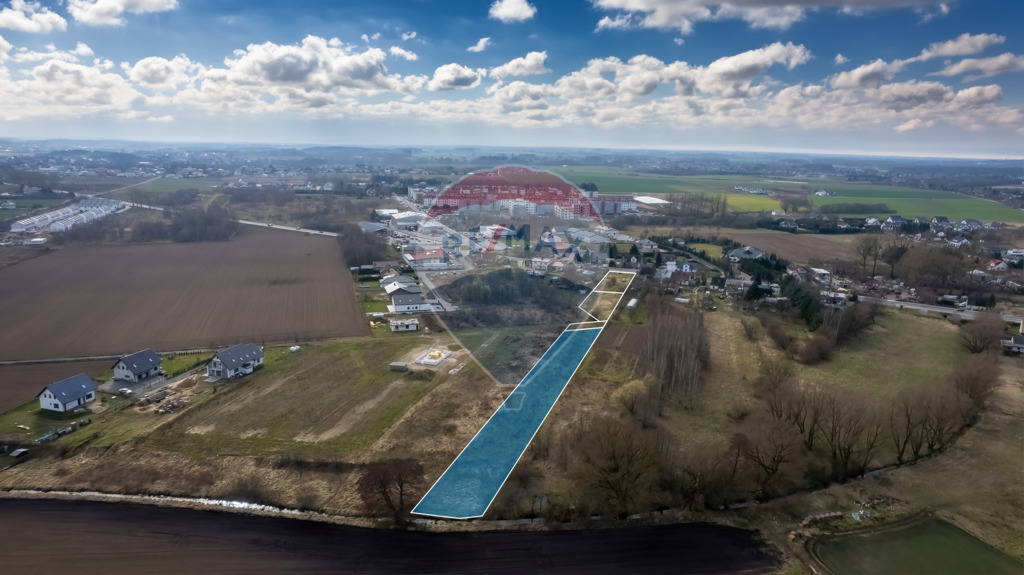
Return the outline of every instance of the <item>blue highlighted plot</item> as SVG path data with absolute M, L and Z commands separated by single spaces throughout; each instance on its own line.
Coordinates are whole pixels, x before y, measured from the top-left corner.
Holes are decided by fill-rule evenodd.
M 602 328 L 566 330 L 558 338 L 413 510 L 415 514 L 461 519 L 475 518 L 483 515 L 598 336 Z

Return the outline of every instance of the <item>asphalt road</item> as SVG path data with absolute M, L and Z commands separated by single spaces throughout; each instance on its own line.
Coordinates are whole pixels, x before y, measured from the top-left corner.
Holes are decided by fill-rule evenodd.
M 455 533 L 373 530 L 294 520 L 120 503 L 43 500 L 0 500 L 0 564 L 5 575 L 37 574 L 246 573 L 578 573 L 590 575 L 609 573 L 771 573 L 778 567 L 777 559 L 765 551 L 765 543 L 754 532 L 707 523 L 578 531 Z

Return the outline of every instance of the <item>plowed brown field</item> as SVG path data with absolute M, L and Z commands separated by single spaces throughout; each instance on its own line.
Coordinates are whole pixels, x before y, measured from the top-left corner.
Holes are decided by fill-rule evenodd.
M 74 246 L 0 270 L 0 318 L 4 318 L 0 339 L 0 360 L 36 359 L 129 353 L 149 346 L 159 351 L 228 345 L 244 341 L 267 343 L 368 334 L 368 323 L 354 295 L 353 283 L 335 238 L 245 227 L 229 242 L 100 246 Z

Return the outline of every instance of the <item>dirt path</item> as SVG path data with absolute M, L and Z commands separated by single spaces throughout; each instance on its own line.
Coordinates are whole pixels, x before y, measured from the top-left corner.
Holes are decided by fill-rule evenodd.
M 127 504 L 38 500 L 0 500 L 0 540 L 4 541 L 2 560 L 5 574 L 180 573 L 584 573 L 591 575 L 606 573 L 768 573 L 778 565 L 765 551 L 755 532 L 707 524 L 692 524 L 583 531 L 444 533 L 372 530 L 303 521 Z M 60 541 L 60 553 L 52 552 L 53 541 Z

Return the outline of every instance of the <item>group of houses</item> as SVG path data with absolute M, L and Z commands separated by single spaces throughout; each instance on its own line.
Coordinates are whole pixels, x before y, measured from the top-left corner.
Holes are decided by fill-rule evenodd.
M 96 399 L 98 386 L 95 381 L 85 373 L 79 373 L 68 378 L 53 382 L 45 387 L 37 396 L 41 409 L 59 412 L 67 412 L 86 405 Z M 206 365 L 207 376 L 211 378 L 234 378 L 249 374 L 263 363 L 264 354 L 262 348 L 253 343 L 242 343 L 220 351 Z M 151 349 L 145 349 L 121 358 L 113 365 L 113 378 L 115 382 L 138 383 L 163 375 L 161 356 Z

